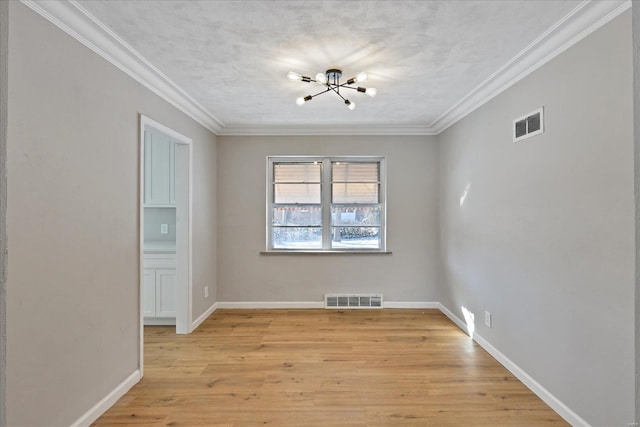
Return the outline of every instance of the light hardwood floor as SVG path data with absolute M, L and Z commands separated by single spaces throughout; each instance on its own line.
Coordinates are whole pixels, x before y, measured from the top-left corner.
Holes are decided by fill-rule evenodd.
M 173 327 L 145 327 L 145 374 L 144 379 L 95 422 L 95 426 L 128 425 L 166 426 L 439 426 L 568 426 L 566 422 L 437 310 L 218 310 L 191 335 L 176 336 Z

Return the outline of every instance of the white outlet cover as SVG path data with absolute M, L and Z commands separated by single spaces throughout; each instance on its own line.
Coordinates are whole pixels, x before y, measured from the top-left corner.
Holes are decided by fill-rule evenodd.
M 161 234 L 168 234 L 168 224 L 161 224 Z
M 485 311 L 485 325 L 490 328 L 492 327 L 492 322 L 491 313 L 487 311 Z

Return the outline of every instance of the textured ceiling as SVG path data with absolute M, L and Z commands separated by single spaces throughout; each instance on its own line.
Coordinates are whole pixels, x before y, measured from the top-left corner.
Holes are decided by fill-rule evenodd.
M 199 1 L 80 1 L 81 5 L 152 63 L 226 126 L 419 125 L 428 126 L 542 34 L 578 6 L 579 1 Z M 347 77 L 366 70 L 370 79 L 362 85 L 378 88 L 378 94 L 374 99 L 358 92 L 349 96 L 358 105 L 354 111 L 348 110 L 336 95 L 328 93 L 299 108 L 294 102 L 297 97 L 319 92 L 322 88 L 312 83 L 292 82 L 285 77 L 289 70 L 312 76 L 333 67 L 341 68 Z

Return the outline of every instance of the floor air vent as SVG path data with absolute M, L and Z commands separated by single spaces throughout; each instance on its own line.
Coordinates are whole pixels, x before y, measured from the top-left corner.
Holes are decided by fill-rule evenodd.
M 330 309 L 382 309 L 383 298 L 382 294 L 325 294 L 325 308 Z

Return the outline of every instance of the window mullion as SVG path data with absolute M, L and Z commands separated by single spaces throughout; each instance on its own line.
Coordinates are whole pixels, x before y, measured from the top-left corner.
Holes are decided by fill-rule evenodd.
M 323 159 L 322 172 L 321 197 L 322 205 L 322 244 L 323 250 L 329 250 L 331 242 L 331 193 L 332 189 L 331 182 L 331 159 Z

